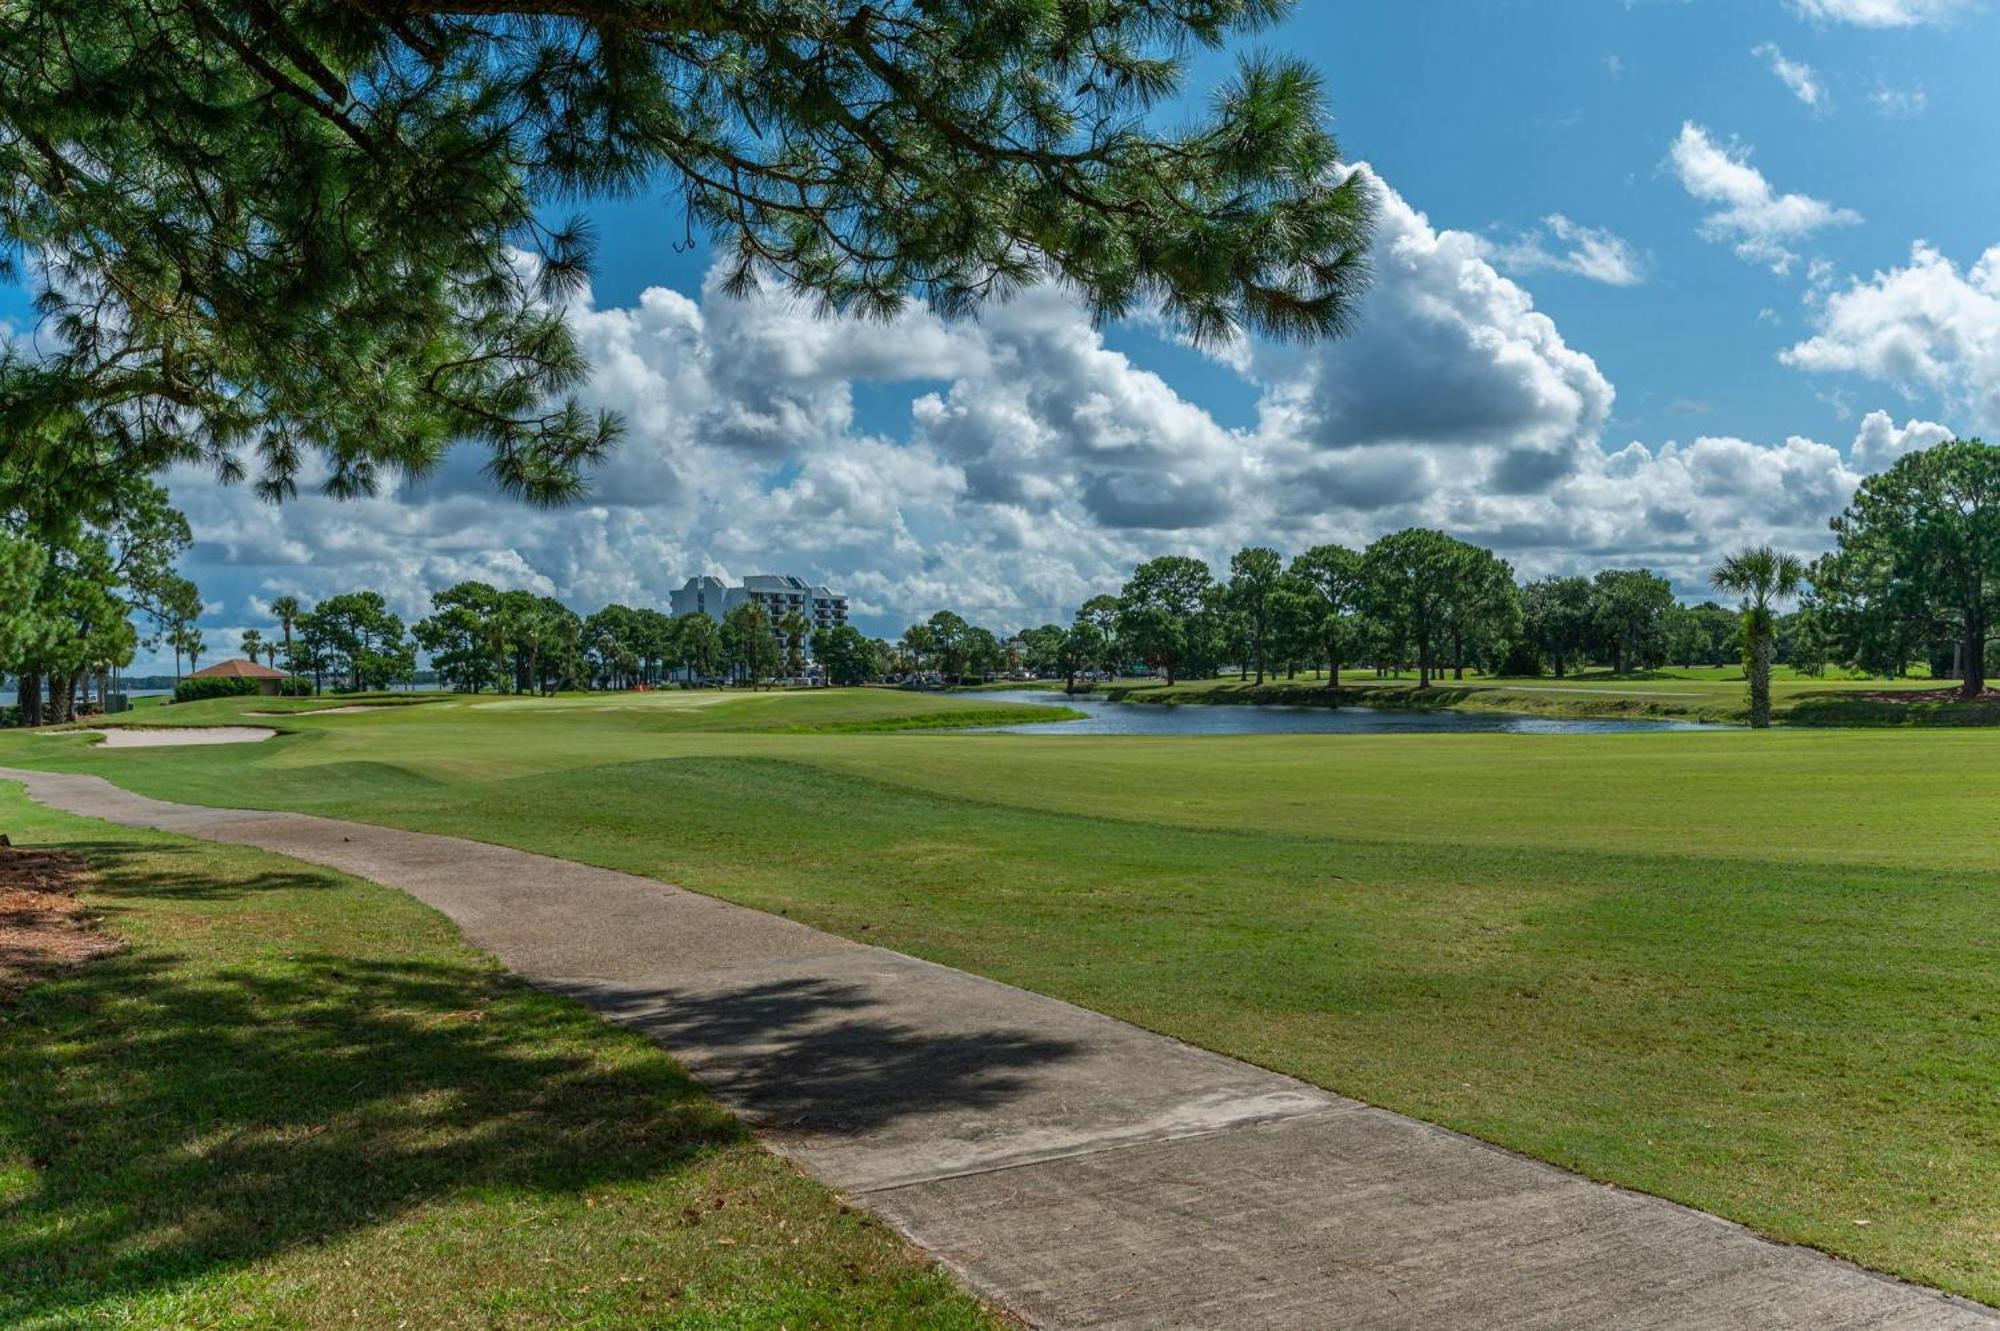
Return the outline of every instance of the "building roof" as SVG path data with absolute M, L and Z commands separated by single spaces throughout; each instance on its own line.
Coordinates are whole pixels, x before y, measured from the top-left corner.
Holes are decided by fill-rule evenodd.
M 243 659 L 234 659 L 220 662 L 192 673 L 191 678 L 283 679 L 287 677 L 283 672 Z

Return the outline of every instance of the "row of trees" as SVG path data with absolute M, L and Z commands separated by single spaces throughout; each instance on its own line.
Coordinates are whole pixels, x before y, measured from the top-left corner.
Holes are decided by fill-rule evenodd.
M 428 655 L 441 680 L 461 691 L 476 692 L 489 688 L 525 692 L 584 687 L 624 688 L 661 683 L 669 677 L 726 678 L 754 685 L 806 673 L 808 656 L 835 683 L 856 684 L 881 674 L 876 646 L 849 626 L 819 629 L 795 611 L 773 623 L 763 607 L 751 601 L 733 608 L 719 623 L 702 613 L 676 618 L 653 609 L 611 604 L 584 618 L 554 599 L 468 581 L 433 595 L 431 615 L 414 625 L 415 640 Z
M 1330 689 L 1349 664 L 1415 669 L 1422 688 L 1447 670 L 1461 679 L 1468 665 L 1506 675 L 1561 674 L 1593 662 L 1617 672 L 1741 659 L 1749 679 L 1752 724 L 1769 723 L 1771 666 L 1780 659 L 1814 675 L 1833 662 L 1894 678 L 1921 662 L 1937 677 L 1958 679 L 1967 698 L 1984 691 L 1986 650 L 2000 607 L 2000 450 L 1977 440 L 1954 440 L 1907 456 L 1865 482 L 1833 525 L 1836 548 L 1812 564 L 1765 545 L 1723 559 L 1710 576 L 1713 586 L 1742 599 L 1734 613 L 1713 602 L 1683 606 L 1668 581 L 1647 569 L 1614 569 L 1517 585 L 1510 566 L 1491 552 L 1435 530 L 1409 528 L 1359 550 L 1322 544 L 1285 561 L 1275 549 L 1249 546 L 1232 557 L 1226 579 L 1187 556 L 1165 556 L 1141 564 L 1116 596 L 1097 596 L 1080 607 L 1070 627 L 1049 624 L 1021 635 L 1037 668 L 1067 676 L 1143 663 L 1174 680 L 1235 665 L 1244 676 L 1325 666 Z M 1793 596 L 1802 603 L 1788 615 L 1777 608 Z
M 1324 667 L 1332 689 L 1348 666 L 1416 670 L 1420 687 L 1471 668 L 1508 675 L 1562 674 L 1595 662 L 1618 672 L 1742 659 L 1750 669 L 1753 722 L 1768 717 L 1770 665 L 1781 659 L 1814 674 L 1833 661 L 1892 677 L 1921 662 L 1975 696 L 1983 687 L 1987 636 L 2000 608 L 2000 449 L 1960 440 L 1908 455 L 1865 483 L 1834 524 L 1837 548 L 1811 565 L 1765 546 L 1737 553 L 1714 570 L 1714 585 L 1743 599 L 1740 610 L 1680 604 L 1667 580 L 1644 568 L 1516 583 L 1510 566 L 1491 552 L 1432 529 L 1398 531 L 1360 550 L 1328 543 L 1286 559 L 1270 547 L 1243 548 L 1219 578 L 1201 560 L 1172 554 L 1141 563 L 1118 593 L 1087 600 L 1068 626 L 1047 624 L 1006 639 L 947 610 L 909 628 L 897 644 L 870 640 L 849 626 L 817 630 L 797 613 L 773 624 L 755 602 L 735 607 L 721 622 L 612 604 L 584 618 L 554 599 L 467 581 L 433 595 L 432 613 L 408 630 L 377 592 L 349 592 L 305 609 L 289 596 L 272 603 L 277 634 L 246 633 L 243 647 L 323 686 L 380 687 L 413 678 L 420 647 L 444 682 L 465 691 L 635 686 L 679 675 L 760 683 L 804 673 L 807 654 L 834 684 L 929 672 L 956 681 L 1021 669 L 1067 677 L 1147 666 L 1172 681 L 1236 668 L 1245 678 Z M 173 570 L 190 534 L 157 486 L 135 478 L 91 516 L 66 523 L 13 512 L 0 526 L 0 667 L 18 676 L 21 721 L 68 720 L 109 670 L 128 663 L 140 641 L 134 614 L 152 625 L 146 644 L 194 662 L 202 652 L 196 588 Z M 1777 606 L 1796 595 L 1802 604 L 1786 615 Z
M 1168 555 L 1141 564 L 1116 596 L 1097 596 L 1080 607 L 1070 626 L 1046 625 L 1022 634 L 1034 668 L 1067 677 L 1143 664 L 1173 681 L 1234 669 L 1261 684 L 1273 673 L 1325 668 L 1328 688 L 1338 688 L 1342 669 L 1362 663 L 1381 673 L 1413 667 L 1423 688 L 1447 672 L 1461 679 L 1468 667 L 1507 673 L 1566 672 L 1592 659 L 1622 670 L 1720 657 L 1733 616 L 1718 606 L 1682 607 L 1667 580 L 1643 568 L 1517 585 L 1510 566 L 1491 552 L 1435 530 L 1410 529 L 1384 537 L 1362 550 L 1327 543 L 1285 559 L 1276 549 L 1249 546 L 1232 557 L 1227 576 L 1219 578 L 1200 559 Z

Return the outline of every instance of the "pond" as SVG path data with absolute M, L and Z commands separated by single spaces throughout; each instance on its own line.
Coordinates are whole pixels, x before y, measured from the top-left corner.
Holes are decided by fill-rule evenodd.
M 1570 719 L 1475 711 L 1193 703 L 1172 705 L 1112 702 L 1092 695 L 1065 696 L 1059 691 L 1023 689 L 981 692 L 979 698 L 1012 703 L 1070 707 L 1087 714 L 1078 720 L 985 727 L 979 729 L 1001 733 L 1091 735 L 1194 735 L 1320 733 L 1380 734 L 1387 733 L 1424 733 L 1601 734 L 1722 728 L 1692 722 L 1656 719 Z

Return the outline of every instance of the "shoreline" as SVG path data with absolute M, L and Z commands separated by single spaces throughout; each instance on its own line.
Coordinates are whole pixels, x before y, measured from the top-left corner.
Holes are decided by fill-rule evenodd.
M 1421 691 L 1410 681 L 1347 682 L 1330 689 L 1324 681 L 1267 682 L 1263 685 L 1227 680 L 1182 681 L 1171 687 L 1154 680 L 1097 684 L 1074 695 L 1148 706 L 1257 706 L 1362 707 L 1390 710 L 1499 712 L 1569 720 L 1670 720 L 1739 727 L 1747 722 L 1746 702 L 1668 688 L 1650 689 L 1642 676 L 1601 688 L 1567 683 L 1553 677 L 1547 683 L 1524 681 L 1440 681 Z M 1773 722 L 1784 728 L 1976 728 L 2000 725 L 2000 701 L 1960 702 L 1913 690 L 1910 701 L 1900 701 L 1871 681 L 1855 681 L 1852 688 L 1827 687 L 1778 701 Z M 1056 698 L 1071 696 L 1059 680 L 1012 683 L 1003 687 L 1046 691 Z

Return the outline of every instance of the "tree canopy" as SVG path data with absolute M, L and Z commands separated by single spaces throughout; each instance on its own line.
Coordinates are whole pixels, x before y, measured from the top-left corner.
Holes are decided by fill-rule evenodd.
M 36 485 L 78 492 L 123 469 L 197 460 L 283 499 L 319 464 L 328 494 L 363 495 L 389 476 L 427 472 L 456 439 L 483 443 L 494 483 L 536 503 L 568 500 L 620 427 L 569 397 L 587 371 L 561 308 L 589 273 L 591 228 L 554 215 L 571 200 L 658 191 L 679 196 L 662 217 L 663 240 L 716 239 L 734 292 L 771 277 L 833 309 L 885 316 L 915 297 L 954 315 L 1036 279 L 1062 283 L 1102 318 L 1154 306 L 1199 339 L 1251 328 L 1276 336 L 1325 337 L 1347 327 L 1364 277 L 1371 194 L 1358 174 L 1341 168 L 1317 74 L 1295 57 L 1248 58 L 1185 129 L 1162 131 L 1149 112 L 1180 92 L 1192 54 L 1270 25 L 1290 0 L 484 0 L 163 0 L 44 0 L 0 8 L 0 250 L 34 292 L 47 332 L 38 355 L 0 359 L 0 423 Z
M 1831 523 L 1838 545 L 1815 569 L 1816 592 L 1832 623 L 1869 656 L 1872 668 L 1901 667 L 1921 645 L 1943 633 L 1957 639 L 1956 673 L 1965 696 L 1976 697 L 1984 689 L 1986 641 L 2000 601 L 2000 449 L 1976 440 L 1955 440 L 1905 455 L 1886 471 L 1865 479 L 1847 509 Z
M 1186 556 L 1161 556 L 1138 566 L 1120 596 L 1116 636 L 1134 654 L 1162 670 L 1171 685 L 1190 650 L 1197 647 L 1201 616 L 1206 607 L 1205 596 L 1214 585 L 1210 571 L 1202 561 Z

